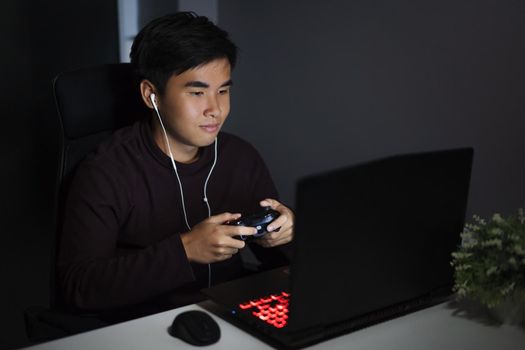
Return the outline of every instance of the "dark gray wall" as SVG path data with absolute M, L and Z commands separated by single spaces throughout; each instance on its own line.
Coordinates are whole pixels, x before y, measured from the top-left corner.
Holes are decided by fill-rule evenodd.
M 53 228 L 53 207 L 58 136 L 57 119 L 52 97 L 51 79 L 60 72 L 94 64 L 118 62 L 118 27 L 116 1 L 92 0 L 39 2 L 24 0 L 7 0 L 1 3 L 0 12 L 2 52 L 0 63 L 2 80 L 1 95 L 2 117 L 2 173 L 0 182 L 2 197 L 2 253 L 0 259 L 2 286 L 0 290 L 0 326 L 0 350 L 27 345 L 23 321 L 23 308 L 32 305 L 47 305 L 49 296 L 49 277 Z
M 178 4 L 179 0 L 137 0 L 138 4 L 138 24 L 139 30 L 147 24 L 151 20 L 166 14 L 171 13 L 177 12 L 179 6 Z
M 219 3 L 219 24 L 229 31 L 241 50 L 240 61 L 234 76 L 233 104 L 228 129 L 244 136 L 257 146 L 267 161 L 284 201 L 293 204 L 295 180 L 303 175 L 387 155 L 473 145 L 476 152 L 473 172 L 469 211 L 484 215 L 495 210 L 509 211 L 525 205 L 525 140 L 523 136 L 525 124 L 525 2 L 516 0 L 436 1 L 405 0 L 319 1 L 308 0 L 294 1 L 252 1 L 233 0 Z

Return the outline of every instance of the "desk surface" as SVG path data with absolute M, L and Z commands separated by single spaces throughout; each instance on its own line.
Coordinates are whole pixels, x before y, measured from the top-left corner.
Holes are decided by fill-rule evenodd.
M 443 303 L 333 339 L 314 345 L 308 349 L 401 349 L 405 350 L 416 349 L 490 349 L 521 350 L 525 349 L 525 329 L 516 326 L 502 325 L 490 325 L 483 321 L 470 319 L 459 313 L 447 303 Z M 149 349 L 161 350 L 166 349 L 197 349 L 169 335 L 166 330 L 176 315 L 187 310 L 196 309 L 203 310 L 198 304 L 180 308 L 81 334 L 27 348 L 34 350 L 54 349 L 52 350 L 69 349 L 81 350 L 106 349 L 118 350 Z M 255 338 L 216 316 L 211 315 L 219 324 L 222 335 L 219 343 L 204 348 L 211 350 L 220 349 L 270 349 L 268 345 Z

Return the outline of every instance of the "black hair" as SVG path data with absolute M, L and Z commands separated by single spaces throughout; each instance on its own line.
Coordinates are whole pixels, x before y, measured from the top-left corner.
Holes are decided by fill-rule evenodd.
M 142 29 L 135 38 L 131 48 L 130 59 L 136 73 L 140 79 L 148 79 L 154 84 L 160 95 L 164 93 L 166 83 L 173 74 L 180 74 L 187 70 L 191 69 L 221 58 L 227 58 L 232 68 L 234 67 L 236 62 L 237 48 L 234 43 L 230 40 L 227 32 L 219 28 L 206 17 L 197 15 L 193 12 L 180 12 L 173 14 L 169 14 L 153 20 Z

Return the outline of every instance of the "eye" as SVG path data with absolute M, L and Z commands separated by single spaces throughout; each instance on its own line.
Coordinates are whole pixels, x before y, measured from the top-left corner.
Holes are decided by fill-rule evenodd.
M 223 89 L 219 90 L 219 94 L 222 95 L 224 95 L 229 94 L 230 90 L 229 88 L 227 89 Z
M 189 94 L 195 96 L 201 96 L 205 93 L 202 91 L 190 91 Z

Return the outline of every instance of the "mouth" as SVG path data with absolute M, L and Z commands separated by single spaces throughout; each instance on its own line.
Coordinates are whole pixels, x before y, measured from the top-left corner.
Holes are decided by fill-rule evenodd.
M 215 124 L 200 125 L 200 128 L 206 132 L 209 133 L 215 133 L 219 130 L 220 126 L 221 125 L 217 123 Z

